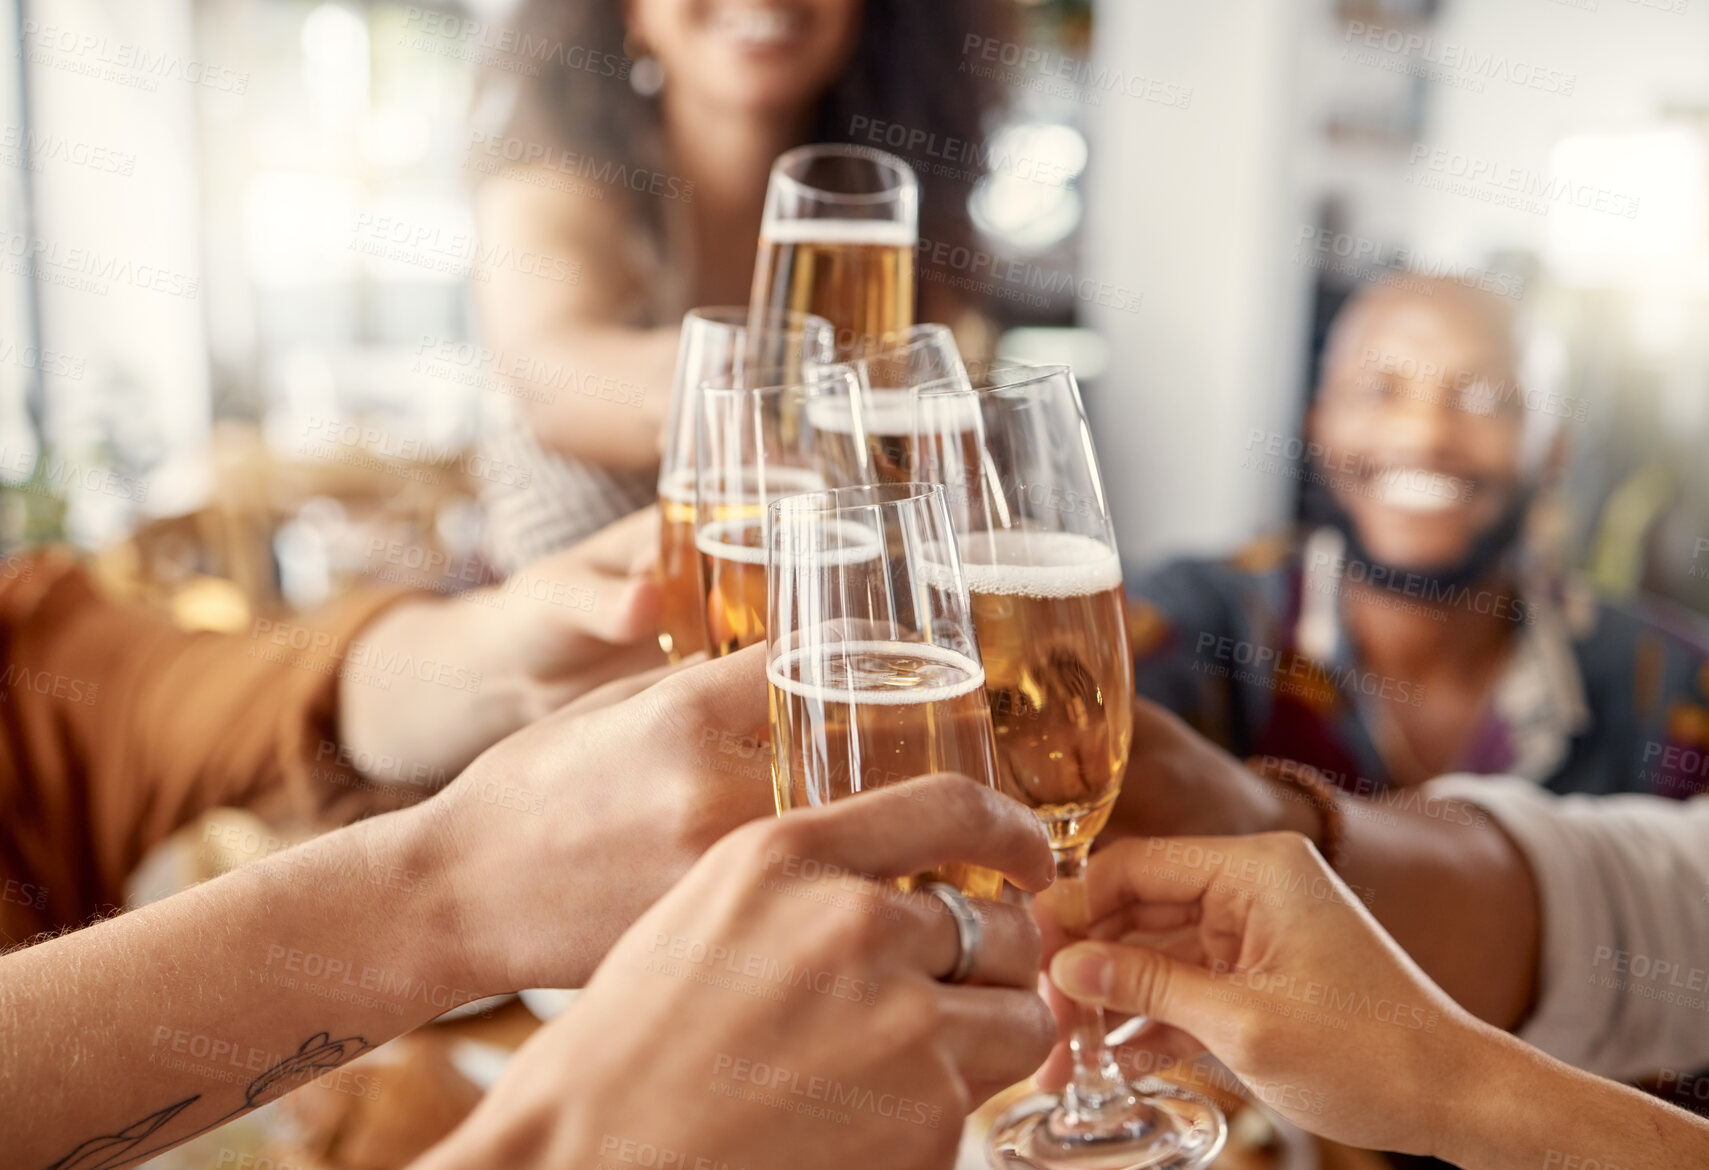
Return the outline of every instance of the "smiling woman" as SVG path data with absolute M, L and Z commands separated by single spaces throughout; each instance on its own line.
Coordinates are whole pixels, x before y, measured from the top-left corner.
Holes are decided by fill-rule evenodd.
M 494 70 L 476 112 L 486 143 L 499 146 L 476 195 L 482 244 L 547 252 L 573 260 L 578 278 L 546 286 L 501 272 L 474 290 L 488 344 L 534 369 L 567 371 L 572 392 L 517 396 L 524 412 L 496 420 L 488 441 L 539 472 L 524 489 L 488 493 L 491 552 L 501 566 L 528 559 L 651 499 L 680 317 L 694 305 L 747 303 L 769 167 L 783 150 L 807 142 L 887 143 L 882 136 L 900 126 L 936 143 L 980 144 L 1002 90 L 996 81 L 965 68 L 969 44 L 1007 43 L 1011 0 L 648 0 L 526 1 L 513 21 L 518 39 L 560 60 L 615 61 L 616 68 Z M 967 176 L 941 177 L 921 158 L 920 245 L 971 244 Z M 956 323 L 975 306 L 966 295 L 939 282 L 923 287 L 918 319 Z M 610 381 L 630 387 L 614 400 L 581 390 Z

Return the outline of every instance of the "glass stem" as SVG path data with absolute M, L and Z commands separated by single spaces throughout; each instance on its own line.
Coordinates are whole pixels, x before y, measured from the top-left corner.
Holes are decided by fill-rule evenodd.
M 1107 1030 L 1102 1007 L 1070 1001 L 1073 1014 L 1070 1047 L 1073 1064 L 1072 1076 L 1062 1095 L 1061 1108 L 1064 1121 L 1077 1127 L 1095 1121 L 1100 1114 L 1113 1106 L 1131 1109 L 1134 1096 L 1106 1042 Z M 1082 845 L 1056 853 L 1057 881 L 1072 883 L 1080 902 L 1078 909 L 1082 922 L 1089 925 L 1089 915 L 1082 876 L 1090 845 Z

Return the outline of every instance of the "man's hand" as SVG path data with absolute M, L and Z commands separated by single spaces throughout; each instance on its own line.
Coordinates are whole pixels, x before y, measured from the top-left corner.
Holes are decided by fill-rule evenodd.
M 602 684 L 663 663 L 656 639 L 660 589 L 647 568 L 657 549 L 657 509 L 651 507 L 624 518 L 578 544 L 537 561 L 502 582 L 447 599 L 404 602 L 388 610 L 361 633 L 347 658 L 340 684 L 340 742 L 354 761 L 390 761 L 390 768 L 369 778 L 381 782 L 406 777 L 454 775 L 490 744 Z
M 662 1164 L 925 1170 L 950 1163 L 969 1108 L 1037 1066 L 1055 1035 L 1049 1013 L 1035 991 L 1039 938 L 1024 909 L 979 902 L 984 942 L 968 985 L 938 983 L 955 965 L 959 946 L 952 917 L 927 895 L 901 893 L 887 881 L 961 861 L 998 869 L 1023 888 L 1038 890 L 1051 880 L 1053 867 L 1042 828 L 1025 808 L 961 777 L 932 777 L 746 827 L 725 838 L 618 942 L 575 1007 L 532 1039 L 466 1125 L 418 1168 L 638 1163 L 648 1147 Z
M 719 838 L 745 821 L 774 814 L 762 646 L 723 659 L 651 672 L 609 684 L 515 734 L 482 755 L 445 791 L 417 811 L 433 820 L 443 845 L 448 880 L 459 893 L 465 985 L 495 992 L 533 986 L 574 987 L 582 984 L 609 946 Z
M 1286 801 L 1273 785 L 1256 775 L 1235 758 L 1201 736 L 1171 712 L 1141 697 L 1134 700 L 1133 742 L 1121 792 L 1110 819 L 1104 839 L 1137 836 L 1240 835 L 1284 829 L 1312 832 L 1315 814 L 1308 803 Z

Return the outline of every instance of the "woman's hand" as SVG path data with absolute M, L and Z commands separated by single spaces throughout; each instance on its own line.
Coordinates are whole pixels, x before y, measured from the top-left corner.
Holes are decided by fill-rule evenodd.
M 339 739 L 344 752 L 371 780 L 435 780 L 453 776 L 489 745 L 605 682 L 655 667 L 664 661 L 656 641 L 659 589 L 649 569 L 657 551 L 658 511 L 650 507 L 618 521 L 576 545 L 536 561 L 502 582 L 447 599 L 403 602 L 382 614 L 351 645 L 340 680 Z
M 966 1112 L 992 1092 L 1027 1075 L 1055 1038 L 1050 1014 L 1035 992 L 1039 938 L 1024 909 L 978 902 L 984 941 L 968 984 L 941 984 L 960 953 L 953 918 L 927 894 L 902 894 L 888 881 L 960 861 L 995 868 L 1032 891 L 1050 882 L 1053 868 L 1042 829 L 1027 809 L 961 777 L 931 777 L 742 828 L 728 836 L 618 942 L 576 1005 L 532 1039 L 463 1129 L 424 1161 L 421 1170 L 463 1165 L 812 1166 L 817 1170 L 938 1168 L 952 1161 Z
M 1082 890 L 1064 883 L 1036 899 L 1052 982 L 1062 993 L 1118 1012 L 1152 1017 L 1137 1046 L 1183 1058 L 1207 1049 L 1249 1086 L 1260 1101 L 1304 1127 L 1339 1141 L 1407 1152 L 1430 1153 L 1454 1090 L 1473 1074 L 1485 1029 L 1435 986 L 1387 935 L 1305 839 L 1292 833 L 1245 837 L 1125 840 L 1092 857 Z M 1060 1086 L 1070 1066 L 1066 1049 L 1059 1046 L 1041 1073 L 1041 1082 Z

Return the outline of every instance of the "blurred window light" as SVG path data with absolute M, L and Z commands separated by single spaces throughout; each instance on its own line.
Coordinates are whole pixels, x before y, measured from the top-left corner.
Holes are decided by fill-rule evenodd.
M 1083 201 L 1076 184 L 1087 165 L 1089 150 L 1085 137 L 1075 128 L 1055 122 L 1021 122 L 1003 127 L 991 135 L 986 152 L 987 173 L 978 181 L 969 199 L 969 214 L 980 231 L 1015 248 L 1035 251 L 1053 247 L 1077 230 L 1083 216 Z
M 416 111 L 389 108 L 378 110 L 365 122 L 360 135 L 360 150 L 365 161 L 376 167 L 406 168 L 424 160 L 428 151 L 431 129 L 426 118 Z
M 332 122 L 366 108 L 370 91 L 370 41 L 367 22 L 361 13 L 343 4 L 323 3 L 309 12 L 303 21 L 300 38 L 304 86 L 321 117 Z
M 261 173 L 248 182 L 244 202 L 244 248 L 251 278 L 258 288 L 280 288 L 320 286 L 353 279 L 358 271 L 358 253 L 350 247 L 361 204 L 361 189 L 355 179 L 293 173 Z
M 1633 133 L 1576 135 L 1559 141 L 1551 153 L 1549 173 L 1560 188 L 1548 214 L 1546 256 L 1555 274 L 1565 283 L 1589 287 L 1683 287 L 1697 282 L 1705 264 L 1704 219 L 1709 210 L 1705 197 L 1705 154 L 1702 136 L 1687 128 L 1665 128 Z
M 1077 378 L 1088 381 L 1096 379 L 1108 368 L 1110 361 L 1110 345 L 1103 336 L 1087 328 L 1034 326 L 1011 329 L 1002 334 L 997 345 L 997 357 L 1039 364 L 1065 364 L 1071 367 Z

